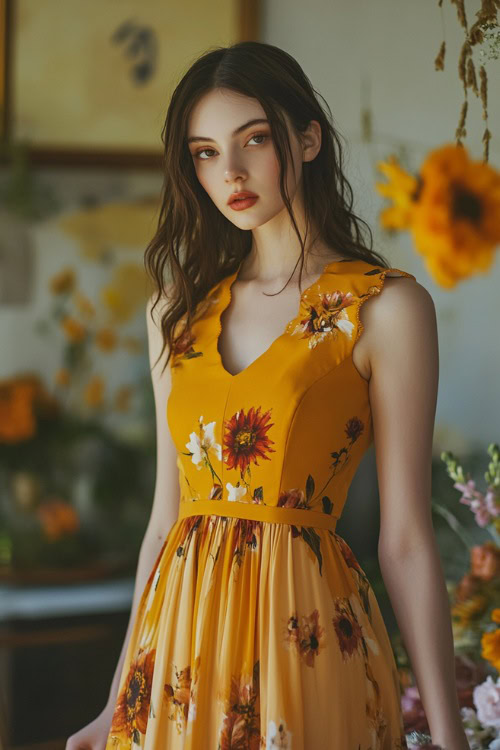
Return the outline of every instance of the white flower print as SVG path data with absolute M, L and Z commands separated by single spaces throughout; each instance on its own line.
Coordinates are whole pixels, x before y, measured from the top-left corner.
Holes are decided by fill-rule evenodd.
M 226 489 L 228 490 L 228 501 L 238 501 L 247 493 L 247 488 L 243 486 L 233 486 L 229 481 L 226 485 Z
M 209 453 L 213 453 L 220 462 L 222 459 L 222 449 L 220 444 L 216 442 L 214 432 L 216 422 L 214 421 L 207 424 L 203 424 L 203 416 L 199 417 L 200 432 L 203 431 L 202 437 L 193 431 L 190 435 L 190 440 L 185 444 L 192 455 L 191 460 L 196 465 L 198 470 L 210 465 L 209 458 Z
M 271 750 L 274 748 L 280 748 L 288 750 L 291 750 L 292 746 L 291 741 L 291 731 L 287 730 L 285 721 L 281 718 L 278 725 L 271 719 L 268 723 L 266 742 L 266 750 Z

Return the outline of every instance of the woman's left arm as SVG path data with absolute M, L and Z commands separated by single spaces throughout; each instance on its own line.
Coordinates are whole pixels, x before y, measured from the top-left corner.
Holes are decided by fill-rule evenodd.
M 417 683 L 433 741 L 447 750 L 468 750 L 469 746 L 462 724 L 456 688 L 454 650 L 449 601 L 442 565 L 433 527 L 431 511 L 431 477 L 432 447 L 438 383 L 439 362 L 436 314 L 432 298 L 425 288 L 411 279 L 386 277 L 383 293 L 378 296 L 376 304 L 363 305 L 363 321 L 368 340 L 367 349 L 371 372 L 369 386 L 380 500 L 380 530 L 378 554 L 382 574 Z

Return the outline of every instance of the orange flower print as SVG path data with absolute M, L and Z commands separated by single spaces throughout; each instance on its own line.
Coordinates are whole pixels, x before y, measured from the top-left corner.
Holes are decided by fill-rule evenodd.
M 175 674 L 176 680 L 175 684 L 166 683 L 164 686 L 164 696 L 167 702 L 172 705 L 172 712 L 168 715 L 168 719 L 176 722 L 176 726 L 179 733 L 183 731 L 187 722 L 190 709 L 192 714 L 194 710 L 194 704 L 190 707 L 191 675 L 191 670 L 189 665 L 179 671 L 175 670 Z
M 150 704 L 155 655 L 155 649 L 150 650 L 140 649 L 136 659 L 132 662 L 122 690 L 119 695 L 112 720 L 111 729 L 111 734 L 122 734 L 135 743 L 140 745 L 140 738 L 139 733 L 145 734 L 147 726 Z
M 347 597 L 337 597 L 334 602 L 335 614 L 332 619 L 333 624 L 337 637 L 342 657 L 346 661 L 355 654 L 360 653 L 363 646 L 362 635 L 362 630 L 354 613 Z
M 354 304 L 355 298 L 350 291 L 345 293 L 339 290 L 332 292 L 320 293 L 315 304 L 306 304 L 307 315 L 295 326 L 290 335 L 301 334 L 300 339 L 308 339 L 308 348 L 314 348 L 328 337 L 337 338 L 339 331 L 351 338 L 354 324 L 349 318 L 345 308 Z
M 267 432 L 274 423 L 270 423 L 270 411 L 262 413 L 260 406 L 256 409 L 252 406 L 247 413 L 242 409 L 235 413 L 230 419 L 226 421 L 225 428 L 223 456 L 224 461 L 229 469 L 235 469 L 239 468 L 242 476 L 249 467 L 250 463 L 254 462 L 257 466 L 259 457 L 270 460 L 266 453 L 276 451 L 270 447 L 274 442 L 267 436 Z
M 259 696 L 258 690 L 259 680 L 259 662 L 257 661 L 254 666 L 252 677 L 241 675 L 232 677 L 229 697 L 226 704 L 218 745 L 218 750 L 259 750 L 261 745 Z
M 325 628 L 319 624 L 319 612 L 316 608 L 309 616 L 306 615 L 301 617 L 300 623 L 297 615 L 295 614 L 290 617 L 287 624 L 287 633 L 285 641 L 291 644 L 295 644 L 297 649 L 307 666 L 313 667 L 315 658 L 325 646 L 324 639 Z

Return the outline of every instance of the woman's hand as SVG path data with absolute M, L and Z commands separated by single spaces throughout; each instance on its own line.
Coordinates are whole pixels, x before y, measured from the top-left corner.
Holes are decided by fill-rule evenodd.
M 107 742 L 108 735 L 110 730 L 114 707 L 112 704 L 107 704 L 103 710 L 93 721 L 71 736 L 67 740 L 65 750 L 104 750 Z

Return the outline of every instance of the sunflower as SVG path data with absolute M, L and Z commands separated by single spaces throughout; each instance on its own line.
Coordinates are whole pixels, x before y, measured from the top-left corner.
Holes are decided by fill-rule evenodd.
M 428 154 L 416 179 L 407 174 L 396 164 L 394 156 L 388 163 L 380 162 L 378 166 L 394 181 L 388 185 L 376 184 L 378 191 L 394 200 L 395 205 L 381 214 L 382 226 L 395 229 L 411 229 L 417 250 L 424 257 L 427 268 L 437 283 L 446 288 L 454 287 L 457 282 L 477 272 L 486 272 L 492 266 L 494 250 L 500 241 L 500 173 L 487 163 L 471 160 L 463 145 L 446 144 Z
M 418 251 L 425 257 L 427 266 L 438 283 L 447 288 L 453 287 L 459 281 L 478 271 L 485 272 L 491 267 L 495 247 L 500 241 L 500 174 L 489 165 L 470 160 L 464 146 L 446 145 L 431 152 L 421 169 L 423 186 L 414 210 L 412 229 Z
M 226 427 L 224 439 L 223 459 L 229 469 L 239 468 L 243 476 L 252 461 L 258 466 L 258 458 L 270 460 L 266 453 L 275 451 L 270 446 L 275 443 L 267 435 L 268 430 L 274 425 L 270 421 L 270 410 L 261 414 L 261 406 L 256 409 L 252 406 L 247 413 L 242 409 L 237 412 L 225 423 Z
M 127 738 L 132 738 L 136 744 L 140 744 L 139 732 L 145 734 L 147 726 L 151 695 L 151 691 L 154 669 L 155 649 L 149 650 L 140 649 L 136 658 L 131 664 L 125 682 L 117 700 L 111 726 L 111 735 L 118 733 L 125 734 Z
M 391 155 L 386 162 L 380 161 L 377 165 L 378 169 L 389 179 L 389 183 L 376 183 L 375 186 L 378 192 L 385 197 L 389 198 L 393 201 L 393 205 L 383 210 L 380 217 L 382 226 L 387 229 L 408 229 L 412 223 L 414 207 L 414 198 L 417 193 L 419 183 L 417 178 L 408 173 L 399 165 L 395 156 Z
M 332 620 L 343 659 L 346 660 L 356 653 L 361 653 L 363 646 L 363 633 L 360 625 L 353 611 L 348 598 L 344 597 L 338 597 L 335 602 L 335 614 Z

